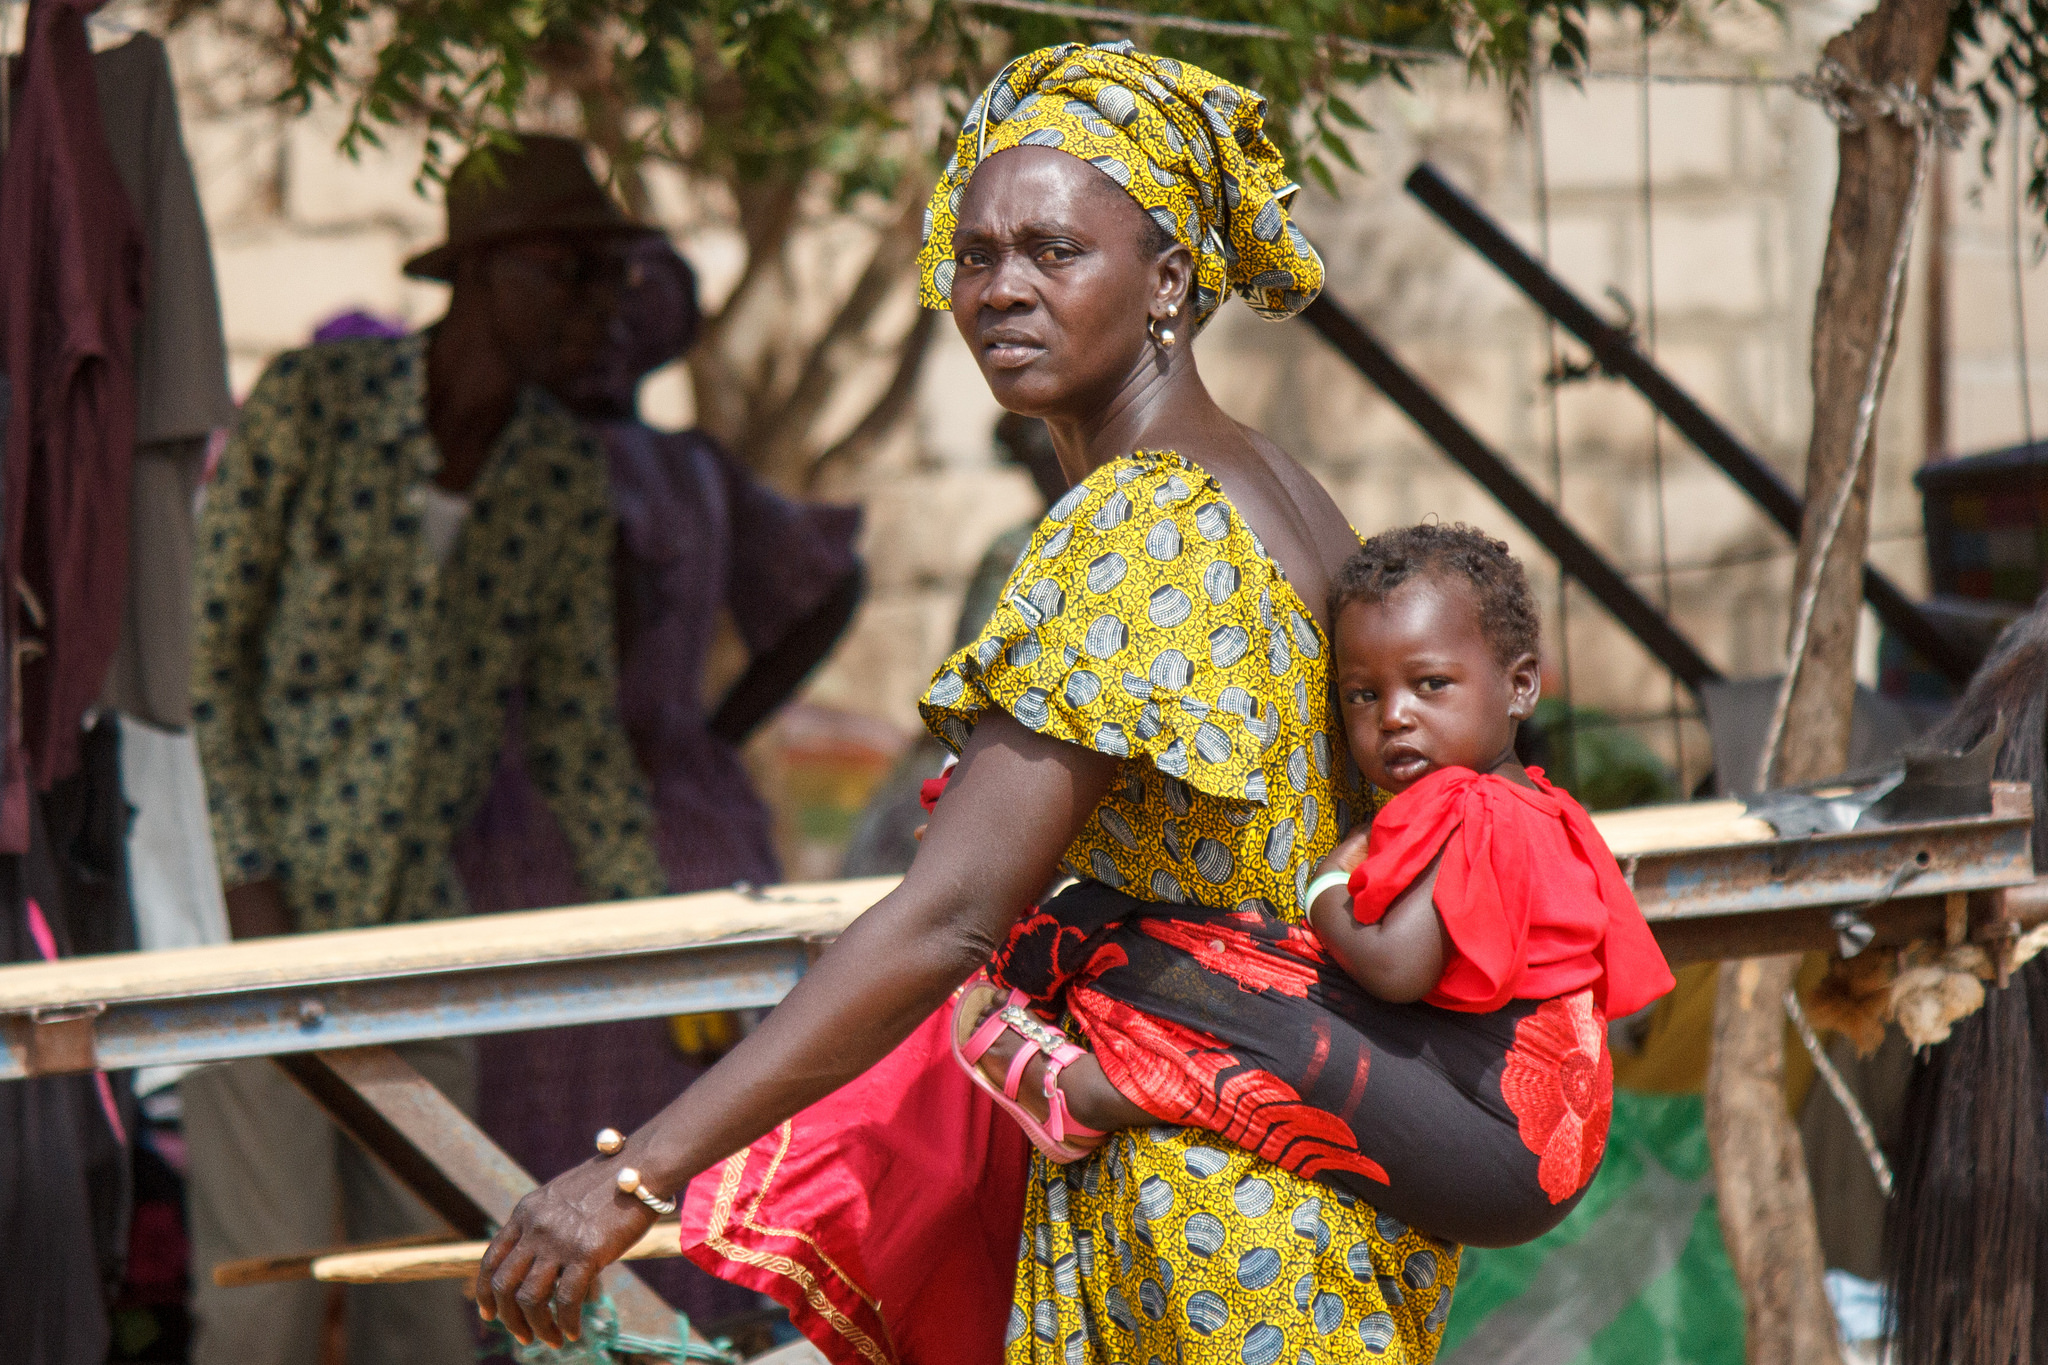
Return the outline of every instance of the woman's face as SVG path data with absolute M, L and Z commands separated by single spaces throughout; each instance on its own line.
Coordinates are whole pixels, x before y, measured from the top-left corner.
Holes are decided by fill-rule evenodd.
M 954 235 L 955 275 L 951 298 L 953 317 L 997 400 L 1009 411 L 1045 418 L 1092 411 L 1106 402 L 1153 350 L 1146 330 L 1155 296 L 1172 287 L 1165 265 L 1175 253 L 1156 258 L 1149 249 L 1152 225 L 1135 202 L 1098 169 L 1064 151 L 1020 146 L 992 156 L 975 171 L 963 199 Z

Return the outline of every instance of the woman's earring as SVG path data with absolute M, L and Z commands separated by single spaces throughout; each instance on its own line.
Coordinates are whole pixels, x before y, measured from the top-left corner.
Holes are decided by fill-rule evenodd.
M 1177 339 L 1174 331 L 1170 328 L 1160 328 L 1158 318 L 1149 319 L 1147 329 L 1155 343 L 1164 348 L 1172 348 L 1176 343 Z

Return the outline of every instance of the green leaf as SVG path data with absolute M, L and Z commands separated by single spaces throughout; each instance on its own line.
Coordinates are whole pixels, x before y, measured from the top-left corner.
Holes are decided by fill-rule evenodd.
M 1333 93 L 1327 99 L 1326 104 L 1332 115 L 1341 123 L 1348 127 L 1360 130 L 1370 130 L 1370 124 L 1343 98 Z

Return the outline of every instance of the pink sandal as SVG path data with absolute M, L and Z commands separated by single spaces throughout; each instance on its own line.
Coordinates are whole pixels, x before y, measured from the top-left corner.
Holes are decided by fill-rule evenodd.
M 1057 1082 L 1060 1072 L 1087 1054 L 1061 1031 L 1028 1011 L 1028 996 L 1012 990 L 1007 1002 L 974 1027 L 973 1023 L 1000 994 L 999 988 L 979 975 L 957 994 L 953 1016 L 952 1043 L 954 1054 L 971 1079 L 1020 1125 L 1037 1148 L 1056 1163 L 1072 1163 L 1093 1154 L 1095 1142 L 1084 1148 L 1068 1144 L 1066 1138 L 1099 1139 L 1106 1135 L 1073 1120 Z M 1039 1121 L 1017 1101 L 1017 1092 L 1030 1059 L 1040 1053 L 1047 1058 L 1042 1087 L 1048 1103 L 1050 1126 Z M 978 1062 L 1006 1029 L 1027 1040 L 1011 1063 L 1000 1091 L 979 1069 Z

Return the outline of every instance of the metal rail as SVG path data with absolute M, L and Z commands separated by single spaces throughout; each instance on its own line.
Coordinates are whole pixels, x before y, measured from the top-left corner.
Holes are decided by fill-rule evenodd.
M 1498 455 L 1465 426 L 1433 392 L 1346 310 L 1325 292 L 1301 316 L 1424 431 L 1433 443 L 1483 486 L 1545 546 L 1566 573 L 1579 581 L 1643 646 L 1692 691 L 1723 676 L 1655 608 Z
M 517 930 L 518 914 L 450 922 L 435 951 L 383 972 L 344 962 L 325 980 L 295 970 L 291 981 L 255 980 L 244 964 L 274 961 L 277 950 L 261 941 L 209 950 L 216 987 L 176 973 L 126 972 L 121 989 L 82 999 L 78 982 L 96 980 L 94 963 L 151 968 L 149 953 L 74 960 L 83 970 L 67 978 L 38 963 L 0 968 L 1 1078 L 268 1055 L 282 1058 L 404 1041 L 774 1004 L 802 977 L 822 938 L 838 931 L 887 891 L 892 879 L 810 886 L 789 902 L 787 933 L 762 920 L 747 931 L 660 946 L 621 934 L 611 950 L 587 946 L 556 962 L 493 948 Z M 1774 934 L 1825 935 L 1831 909 L 1886 904 L 1913 911 L 1902 924 L 1940 923 L 1945 898 L 1977 896 L 2032 882 L 2030 809 L 2024 789 L 1999 785 L 1992 815 L 1790 840 L 1763 840 L 1624 855 L 1622 863 L 1659 938 L 1688 942 L 1687 956 L 1741 956 Z M 634 902 L 551 912 L 567 940 L 580 924 L 598 926 L 634 919 Z M 344 937 L 386 934 L 403 941 L 405 930 L 357 930 Z M 642 918 L 676 909 L 643 901 Z
M 1527 295 L 1529 299 L 1588 346 L 1604 372 L 1627 380 L 1709 460 L 1719 467 L 1795 540 L 1800 536 L 1803 501 L 1782 477 L 1705 410 L 1637 348 L 1631 335 L 1605 321 L 1542 264 L 1519 246 L 1479 207 L 1441 176 L 1429 163 L 1423 162 L 1408 177 L 1405 188 Z M 1968 681 L 1975 667 L 1906 595 L 1882 573 L 1866 564 L 1863 571 L 1863 595 L 1881 621 L 1959 687 Z
M 92 1063 L 102 1069 L 227 1060 L 652 1017 L 773 1006 L 802 976 L 815 950 L 804 938 L 764 938 L 682 946 L 666 951 L 594 956 L 559 962 L 530 962 L 348 980 L 245 987 L 228 991 L 77 1003 L 30 1014 L 0 1015 L 0 1080 L 81 1067 L 37 1065 L 38 1029 L 89 1026 Z
M 2031 851 L 2031 811 L 2006 809 L 1987 815 L 1934 823 L 1885 827 L 1821 836 L 1638 855 L 1621 860 L 1639 904 L 1654 926 L 1687 919 L 1736 915 L 1753 917 L 1809 908 L 1875 905 L 1903 895 L 1922 899 L 2022 885 L 2034 879 Z

